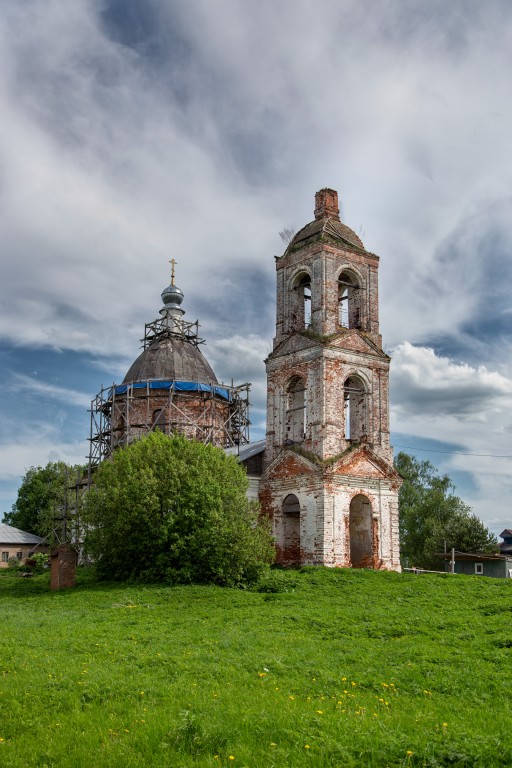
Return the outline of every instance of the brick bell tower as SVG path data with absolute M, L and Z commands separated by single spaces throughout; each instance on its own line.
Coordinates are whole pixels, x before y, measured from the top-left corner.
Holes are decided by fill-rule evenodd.
M 315 219 L 294 236 L 282 257 L 276 259 L 277 279 L 277 321 L 273 349 L 266 362 L 267 374 L 267 438 L 260 495 L 263 511 L 272 518 L 279 562 L 285 565 L 313 564 L 399 570 L 398 492 L 402 481 L 393 467 L 389 433 L 389 394 L 388 385 L 390 357 L 383 351 L 379 327 L 378 294 L 378 256 L 366 251 L 360 238 L 340 221 L 337 191 L 324 188 L 315 195 Z

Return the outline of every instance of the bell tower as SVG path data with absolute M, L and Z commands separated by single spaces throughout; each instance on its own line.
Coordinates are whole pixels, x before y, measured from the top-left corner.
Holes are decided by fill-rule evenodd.
M 367 251 L 359 237 L 340 220 L 337 191 L 324 188 L 315 195 L 315 219 L 296 234 L 281 257 L 276 259 L 277 281 L 277 307 L 276 330 L 272 351 L 267 360 L 267 438 L 260 494 L 263 510 L 272 518 L 279 561 L 286 565 L 320 564 L 325 565 L 399 569 L 398 494 L 401 480 L 393 467 L 389 435 L 389 392 L 388 385 L 390 357 L 382 350 L 378 306 L 378 256 Z

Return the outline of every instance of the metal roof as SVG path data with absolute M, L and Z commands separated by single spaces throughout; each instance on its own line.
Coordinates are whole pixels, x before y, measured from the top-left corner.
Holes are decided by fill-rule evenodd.
M 501 554 L 497 553 L 493 554 L 485 553 L 469 553 L 455 552 L 455 561 L 467 560 L 472 561 L 479 561 L 510 560 L 511 558 L 505 554 Z M 452 554 L 448 552 L 446 553 L 436 553 L 440 556 L 444 557 L 445 560 L 451 560 Z
M 156 341 L 149 345 L 134 362 L 124 378 L 123 384 L 151 379 L 163 380 L 171 379 L 204 383 L 217 384 L 218 382 L 213 370 L 197 346 L 185 339 L 175 336 Z
M 236 446 L 226 449 L 226 453 L 237 456 L 237 457 L 240 462 L 245 461 L 254 456 L 264 451 L 266 446 L 266 439 L 253 442 L 240 447 Z
M 0 524 L 0 544 L 38 544 L 43 542 L 43 538 L 30 533 L 5 524 Z

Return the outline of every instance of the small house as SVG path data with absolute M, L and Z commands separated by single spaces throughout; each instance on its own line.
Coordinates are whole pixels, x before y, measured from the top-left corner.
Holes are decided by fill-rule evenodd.
M 16 558 L 21 564 L 25 562 L 27 558 L 35 552 L 39 552 L 48 553 L 49 547 L 44 544 L 44 539 L 36 535 L 2 523 L 0 526 L 0 568 L 7 568 L 10 559 Z
M 454 572 L 459 574 L 472 575 L 480 575 L 497 578 L 512 578 L 512 551 L 508 554 L 497 553 L 495 554 L 467 553 L 455 552 L 455 563 Z M 449 553 L 444 554 L 446 571 L 450 571 L 452 555 Z

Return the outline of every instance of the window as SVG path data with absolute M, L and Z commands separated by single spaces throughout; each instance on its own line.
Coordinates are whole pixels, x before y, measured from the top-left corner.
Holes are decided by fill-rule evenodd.
M 357 329 L 361 328 L 361 291 L 356 277 L 347 271 L 343 271 L 340 275 L 338 281 L 338 322 L 341 327 L 349 329 L 355 328 Z
M 165 413 L 164 409 L 160 408 L 153 411 L 153 429 L 160 429 L 161 431 L 165 431 L 165 423 L 166 425 L 165 417 Z
M 287 389 L 286 401 L 286 440 L 294 443 L 303 441 L 305 436 L 306 424 L 305 389 L 304 383 L 300 377 L 294 377 L 290 382 Z
M 475 575 L 483 575 L 483 563 L 475 563 Z
M 16 553 L 16 557 L 18 560 L 22 560 L 23 556 L 23 552 L 21 551 L 20 551 Z
M 345 428 L 345 439 L 350 440 L 360 440 L 367 435 L 367 394 L 363 382 L 356 376 L 351 376 L 346 379 L 344 386 L 344 398 L 345 414 L 344 418 Z
M 1 558 L 2 562 L 8 562 L 9 558 L 9 552 L 3 551 L 2 552 Z
M 311 279 L 308 273 L 302 273 L 295 278 L 291 295 L 291 302 L 290 306 L 291 314 L 292 327 L 298 330 L 311 327 L 312 321 L 312 300 Z

